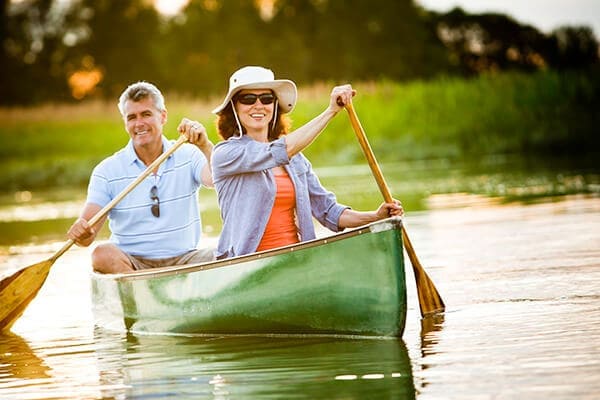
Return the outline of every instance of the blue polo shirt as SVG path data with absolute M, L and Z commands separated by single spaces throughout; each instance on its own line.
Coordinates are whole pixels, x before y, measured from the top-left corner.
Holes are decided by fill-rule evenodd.
M 135 188 L 111 210 L 108 216 L 111 233 L 110 240 L 126 253 L 151 259 L 175 257 L 197 248 L 201 235 L 201 221 L 198 205 L 198 190 L 201 185 L 201 172 L 207 160 L 200 150 L 194 145 L 184 144 L 161 164 L 157 175 L 151 174 Z M 94 169 L 89 182 L 87 202 L 104 207 L 143 172 L 147 167 L 138 157 L 134 149 L 133 144 L 130 140 L 127 146 L 101 162 Z M 157 193 L 160 203 L 160 217 L 153 217 L 151 210 L 150 190 L 155 184 L 158 189 Z M 163 152 L 174 144 L 163 136 Z

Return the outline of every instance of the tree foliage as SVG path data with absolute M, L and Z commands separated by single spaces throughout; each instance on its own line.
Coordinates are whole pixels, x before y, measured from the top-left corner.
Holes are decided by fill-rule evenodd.
M 25 0 L 18 2 L 0 0 L 0 104 L 11 105 L 74 99 L 96 96 L 113 98 L 128 84 L 137 80 L 148 80 L 156 83 L 166 91 L 203 97 L 224 92 L 229 74 L 242 65 L 253 64 L 268 66 L 279 76 L 292 78 L 300 84 L 322 81 L 338 82 L 380 79 L 403 81 L 453 74 L 472 75 L 491 70 L 510 70 L 533 71 L 545 68 L 583 68 L 598 63 L 598 43 L 591 30 L 585 27 L 564 27 L 547 35 L 501 14 L 468 14 L 458 8 L 446 14 L 431 13 L 415 5 L 412 0 L 345 0 L 276 0 L 270 14 L 258 6 L 256 0 L 192 0 L 179 15 L 169 19 L 157 13 L 150 0 Z
M 598 43 L 589 27 L 565 27 L 557 29 L 549 35 L 543 34 L 532 26 L 521 24 L 508 16 L 496 13 L 468 14 L 458 7 L 445 14 L 432 14 L 433 25 L 448 51 L 452 63 L 464 74 L 470 75 L 491 70 L 516 70 L 532 72 L 543 68 L 561 69 L 586 67 L 598 62 Z

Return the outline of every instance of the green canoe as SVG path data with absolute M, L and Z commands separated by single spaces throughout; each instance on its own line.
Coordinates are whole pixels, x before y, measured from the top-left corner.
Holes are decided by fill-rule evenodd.
M 109 330 L 127 330 L 138 333 L 222 335 L 344 335 L 401 337 L 404 329 L 406 316 L 406 289 L 401 232 L 401 218 L 390 218 L 359 228 L 295 245 L 209 263 L 155 269 L 126 274 L 107 275 L 92 273 L 92 292 L 96 324 Z

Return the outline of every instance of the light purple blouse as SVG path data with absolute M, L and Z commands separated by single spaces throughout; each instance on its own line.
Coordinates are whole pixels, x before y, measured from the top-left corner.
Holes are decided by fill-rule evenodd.
M 312 217 L 316 219 L 325 227 L 335 232 L 342 230 L 338 225 L 339 217 L 348 206 L 338 204 L 335 195 L 321 185 L 308 160 L 300 153 L 288 159 L 284 137 L 269 143 L 258 142 L 245 135 L 238 139 L 231 139 L 219 143 L 215 146 L 211 159 L 213 178 L 223 221 L 223 226 L 216 252 L 217 258 L 226 258 L 255 252 L 263 235 L 273 207 L 276 191 L 275 177 L 270 169 L 279 166 L 284 166 L 294 185 L 296 196 L 296 222 L 301 242 L 316 238 Z

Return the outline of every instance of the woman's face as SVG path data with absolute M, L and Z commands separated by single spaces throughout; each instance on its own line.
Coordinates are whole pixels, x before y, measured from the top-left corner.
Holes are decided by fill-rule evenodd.
M 235 105 L 237 113 L 241 123 L 248 133 L 268 133 L 268 128 L 273 116 L 275 96 L 270 89 L 249 89 L 241 90 L 235 97 Z

